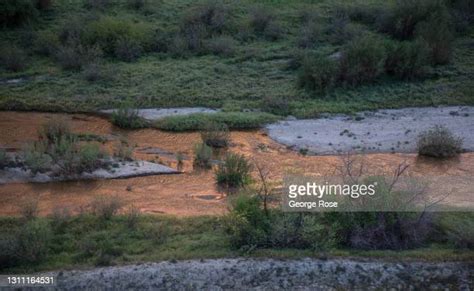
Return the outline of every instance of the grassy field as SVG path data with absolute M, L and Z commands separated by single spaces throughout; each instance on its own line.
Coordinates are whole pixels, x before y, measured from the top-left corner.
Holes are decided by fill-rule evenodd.
M 0 110 L 91 111 L 103 108 L 117 107 L 124 99 L 131 99 L 141 107 L 206 106 L 231 111 L 254 109 L 285 115 L 290 114 L 300 117 L 311 117 L 323 112 L 352 112 L 360 110 L 412 106 L 453 105 L 474 105 L 474 30 L 471 26 L 453 41 L 453 56 L 449 64 L 433 67 L 425 78 L 411 81 L 401 81 L 389 76 L 384 76 L 372 82 L 355 87 L 340 87 L 323 94 L 307 91 L 297 86 L 298 70 L 291 67 L 292 60 L 301 52 L 318 51 L 329 55 L 341 50 L 346 41 L 330 37 L 322 38 L 313 48 L 300 48 L 297 44 L 303 25 L 304 12 L 313 13 L 321 19 L 322 30 L 337 14 L 338 8 L 358 4 L 381 6 L 386 5 L 385 1 L 297 1 L 225 1 L 229 10 L 229 24 L 225 34 L 234 38 L 231 55 L 215 55 L 207 53 L 190 53 L 175 58 L 171 53 L 147 50 L 135 62 L 125 62 L 106 55 L 100 62 L 100 79 L 93 81 L 86 80 L 84 70 L 73 71 L 61 69 L 54 57 L 41 55 L 35 52 L 35 35 L 46 32 L 59 33 L 66 21 L 77 17 L 90 18 L 106 16 L 135 24 L 140 29 L 151 31 L 158 29 L 171 33 L 177 30 L 185 12 L 197 5 L 195 1 L 150 0 L 143 9 L 136 10 L 129 8 L 124 1 L 114 2 L 102 10 L 89 10 L 82 1 L 56 0 L 50 9 L 41 12 L 38 18 L 29 24 L 1 29 L 2 46 L 12 43 L 23 49 L 27 55 L 24 69 L 17 72 L 0 69 Z M 276 40 L 255 36 L 241 41 L 242 28 L 248 22 L 249 11 L 258 4 L 264 5 L 266 11 L 271 11 L 279 28 L 279 36 Z M 372 25 L 352 20 L 351 25 L 361 34 L 377 34 L 386 40 L 389 36 L 376 32 Z M 7 83 L 8 79 L 19 79 L 19 83 Z
M 445 242 L 430 243 L 424 247 L 411 250 L 393 251 L 387 250 L 365 251 L 343 248 L 333 248 L 325 250 L 300 249 L 296 248 L 258 248 L 254 250 L 237 249 L 231 246 L 230 238 L 226 232 L 222 217 L 209 217 L 177 218 L 165 216 L 139 216 L 132 226 L 127 215 L 116 216 L 109 220 L 104 220 L 92 215 L 83 215 L 59 220 L 52 218 L 36 218 L 35 222 L 46 223 L 49 234 L 47 250 L 36 262 L 27 261 L 35 251 L 42 247 L 36 235 L 31 236 L 27 245 L 30 249 L 20 262 L 9 266 L 14 260 L 5 261 L 6 246 L 2 244 L 2 252 L 0 273 L 12 273 L 90 267 L 97 266 L 126 264 L 168 260 L 201 259 L 240 257 L 300 258 L 305 257 L 323 258 L 338 257 L 369 258 L 389 260 L 419 260 L 439 262 L 444 261 L 472 261 L 474 257 L 473 249 L 460 249 Z M 3 243 L 20 232 L 26 221 L 19 218 L 0 218 L 0 229 Z M 455 214 L 450 214 L 441 219 L 447 220 Z M 460 218 L 463 214 L 457 214 Z

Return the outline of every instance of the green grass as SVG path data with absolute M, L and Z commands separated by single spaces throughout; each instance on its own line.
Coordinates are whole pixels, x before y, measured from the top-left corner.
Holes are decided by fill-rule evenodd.
M 323 258 L 338 257 L 342 258 L 353 257 L 359 257 L 392 260 L 415 260 L 438 261 L 472 261 L 474 257 L 474 249 L 457 249 L 452 246 L 440 243 L 429 245 L 423 248 L 401 251 L 361 251 L 346 249 L 333 249 L 325 251 L 315 251 L 307 249 L 280 249 L 274 248 L 258 249 L 250 253 L 232 249 L 221 217 L 208 217 L 178 218 L 166 216 L 139 216 L 136 228 L 129 228 L 126 216 L 117 216 L 105 221 L 91 215 L 81 215 L 66 220 L 61 224 L 54 224 L 51 219 L 43 218 L 36 219 L 47 220 L 52 224 L 53 236 L 48 256 L 38 264 L 30 264 L 24 263 L 13 267 L 5 268 L 0 267 L 0 273 L 20 273 L 59 269 L 65 269 L 89 267 L 100 265 L 104 265 L 100 252 L 113 253 L 112 257 L 106 261 L 105 265 L 116 265 L 169 260 L 202 259 L 242 257 L 300 258 L 305 257 Z M 3 238 L 16 233 L 24 223 L 23 219 L 2 217 L 0 221 L 0 232 Z M 86 245 L 101 245 L 102 247 L 86 247 Z
M 324 112 L 338 112 L 351 113 L 356 111 L 411 106 L 453 105 L 474 105 L 474 67 L 473 38 L 474 32 L 472 28 L 464 36 L 458 37 L 454 44 L 454 56 L 451 64 L 434 68 L 428 78 L 420 81 L 402 82 L 389 77 L 382 78 L 372 84 L 354 88 L 339 88 L 323 95 L 313 94 L 297 87 L 297 71 L 288 69 L 288 64 L 297 50 L 296 42 L 302 22 L 299 17 L 302 11 L 315 10 L 326 20 L 339 3 L 348 3 L 353 1 L 283 1 L 266 1 L 262 3 L 275 12 L 277 21 L 284 29 L 285 33 L 280 40 L 273 42 L 261 38 L 247 42 L 238 42 L 233 57 L 223 57 L 208 55 L 191 55 L 185 58 L 173 58 L 165 53 L 147 53 L 136 62 L 126 63 L 110 58 L 105 59 L 102 66 L 103 78 L 94 82 L 87 81 L 81 72 L 63 71 L 53 59 L 30 53 L 27 69 L 23 72 L 13 73 L 0 69 L 0 80 L 24 77 L 28 80 L 17 84 L 1 84 L 0 89 L 0 110 L 30 110 L 75 112 L 87 111 L 120 106 L 122 101 L 132 99 L 141 107 L 202 106 L 221 108 L 227 111 L 241 111 L 245 109 L 264 109 L 264 97 L 282 98 L 288 101 L 289 113 L 298 117 L 312 117 Z M 129 21 L 143 23 L 147 26 L 170 31 L 176 28 L 183 13 L 194 1 L 153 0 L 144 11 L 129 10 L 124 4 L 115 4 L 102 13 Z M 27 31 L 58 30 L 62 22 L 73 15 L 84 15 L 89 13 L 79 1 L 57 0 L 52 10 L 44 12 L 40 18 L 30 26 L 21 28 L 0 30 L 0 38 L 20 45 Z M 247 0 L 231 7 L 235 27 L 247 21 L 247 9 L 262 1 Z M 339 50 L 341 46 L 324 41 L 314 49 L 328 54 Z M 360 23 L 361 30 L 372 33 L 374 29 Z M 370 3 L 382 4 L 386 1 L 374 0 Z
M 229 112 L 225 113 L 203 114 L 200 113 L 183 116 L 175 116 L 167 117 L 156 122 L 154 126 L 162 130 L 175 131 L 185 131 L 198 130 L 202 129 L 211 122 L 225 123 L 229 129 L 251 129 L 258 128 L 268 123 L 278 120 L 278 117 L 267 113 L 255 113 L 251 112 L 247 113 L 241 112 Z

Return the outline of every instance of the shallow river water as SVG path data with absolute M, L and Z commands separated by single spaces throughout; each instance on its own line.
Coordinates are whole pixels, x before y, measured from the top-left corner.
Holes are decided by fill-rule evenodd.
M 105 137 L 109 140 L 103 144 L 105 148 L 111 149 L 118 140 L 125 138 L 131 143 L 135 145 L 134 156 L 138 159 L 158 161 L 173 168 L 177 168 L 176 153 L 181 152 L 184 156 L 183 174 L 174 175 L 160 175 L 122 179 L 90 181 L 59 182 L 40 184 L 25 183 L 0 185 L 0 215 L 15 215 L 19 213 L 19 206 L 27 199 L 38 199 L 40 214 L 47 215 L 57 208 L 67 208 L 74 212 L 79 212 L 87 209 L 89 203 L 98 195 L 118 195 L 129 205 L 133 205 L 146 213 L 163 213 L 184 216 L 224 214 L 228 208 L 225 197 L 215 186 L 213 170 L 208 171 L 193 169 L 192 162 L 194 144 L 201 142 L 199 133 L 171 133 L 153 129 L 145 129 L 129 131 L 116 128 L 108 120 L 101 117 L 81 114 L 63 114 L 24 112 L 0 112 L 0 147 L 12 152 L 18 152 L 29 141 L 36 139 L 38 127 L 49 119 L 60 117 L 70 122 L 73 132 L 97 134 Z M 338 156 L 305 156 L 271 140 L 263 130 L 254 131 L 232 131 L 231 136 L 231 146 L 228 150 L 243 154 L 269 172 L 269 179 L 277 184 L 285 173 L 311 173 L 317 175 L 332 175 L 342 159 Z M 474 153 L 465 153 L 455 160 L 439 161 L 418 158 L 413 154 L 371 154 L 363 156 L 369 171 L 375 173 L 391 173 L 400 163 L 407 162 L 410 166 L 407 173 L 417 176 L 440 177 L 465 177 L 466 182 L 474 177 Z M 474 191 L 471 187 L 472 183 L 466 183 L 456 197 L 451 197 L 451 204 L 462 205 L 473 202 Z M 452 186 L 442 182 L 437 188 L 440 192 L 446 191 Z

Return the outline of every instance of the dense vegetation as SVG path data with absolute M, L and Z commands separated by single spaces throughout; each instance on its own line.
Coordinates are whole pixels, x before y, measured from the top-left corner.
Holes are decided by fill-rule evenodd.
M 82 111 L 118 106 L 131 99 L 139 106 L 209 106 L 237 112 L 253 108 L 280 115 L 292 114 L 301 117 L 314 116 L 321 112 L 346 112 L 383 107 L 450 104 L 473 104 L 473 58 L 472 53 L 474 8 L 470 0 L 332 1 L 239 1 L 205 1 L 131 0 L 123 1 L 7 0 L 0 3 L 0 34 L 2 39 L 0 109 Z

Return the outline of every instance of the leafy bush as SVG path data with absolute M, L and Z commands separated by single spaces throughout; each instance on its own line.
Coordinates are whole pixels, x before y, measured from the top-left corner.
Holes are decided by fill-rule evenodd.
M 63 118 L 55 117 L 42 124 L 38 132 L 41 139 L 44 139 L 50 143 L 57 141 L 63 138 L 68 138 L 72 136 L 71 128 L 69 122 Z
M 210 39 L 206 43 L 207 50 L 213 54 L 218 55 L 227 56 L 231 56 L 234 52 L 235 41 L 231 37 L 227 36 L 219 36 Z
M 261 206 L 261 201 L 255 196 L 239 195 L 236 199 L 231 213 L 225 218 L 225 228 L 230 237 L 230 243 L 235 248 L 262 246 L 267 245 L 268 235 L 270 233 L 271 223 L 268 216 L 265 213 Z
M 439 158 L 446 158 L 455 156 L 462 152 L 462 139 L 453 135 L 447 128 L 439 125 L 436 126 L 420 134 L 417 144 L 418 152 L 421 155 Z
M 174 116 L 166 117 L 156 122 L 155 125 L 159 129 L 171 131 L 180 131 L 201 130 L 208 122 L 223 123 L 227 125 L 229 129 L 249 129 L 258 128 L 267 123 L 275 122 L 278 118 L 272 114 L 264 113 L 254 113 L 232 112 L 226 112 L 224 113 L 202 114 L 198 113 L 185 116 Z
M 452 213 L 448 214 L 443 214 L 447 217 L 443 217 L 440 224 L 441 230 L 447 238 L 449 242 L 458 247 L 472 249 L 474 246 L 474 221 L 472 217 L 471 213 Z
M 59 46 L 59 40 L 58 36 L 54 33 L 48 30 L 44 30 L 37 33 L 35 38 L 34 41 L 34 51 L 39 54 L 42 55 L 47 56 L 51 56 L 55 53 Z
M 72 41 L 78 41 L 83 37 L 85 29 L 85 24 L 87 24 L 88 20 L 81 17 L 76 16 L 72 15 L 66 19 L 61 25 L 59 29 L 58 36 L 59 39 L 62 44 L 66 44 Z
M 24 200 L 20 206 L 20 212 L 22 217 L 27 221 L 29 221 L 37 217 L 38 213 L 38 199 L 33 198 L 29 197 L 31 198 L 27 198 L 25 201 Z
M 432 14 L 441 13 L 445 16 L 450 16 L 445 13 L 447 8 L 443 0 L 400 0 L 395 2 L 385 14 L 384 12 L 378 21 L 381 31 L 388 33 L 397 38 L 403 40 L 409 39 L 413 37 L 419 23 L 427 20 Z
M 79 163 L 77 172 L 91 172 L 100 167 L 102 164 L 101 160 L 104 156 L 97 144 L 85 144 L 80 147 L 79 152 Z
M 70 40 L 67 44 L 60 46 L 56 52 L 56 58 L 59 63 L 63 69 L 68 70 L 79 70 L 85 65 L 97 62 L 101 58 L 102 54 L 102 50 L 98 46 L 88 47 L 83 46 L 78 40 Z
M 318 54 L 312 54 L 304 57 L 302 63 L 302 67 L 298 76 L 298 85 L 303 88 L 314 91 L 321 92 L 325 92 L 336 84 L 338 75 L 338 67 L 336 62 L 328 57 L 324 55 Z
M 290 114 L 290 105 L 288 99 L 288 98 L 283 97 L 265 96 L 262 101 L 262 105 L 261 105 L 263 109 L 264 110 L 273 114 L 284 116 Z
M 127 6 L 132 9 L 137 10 L 143 9 L 146 5 L 147 4 L 147 0 L 127 0 Z
M 16 239 L 15 251 L 20 261 L 32 264 L 37 264 L 46 258 L 49 252 L 50 246 L 51 246 L 52 234 L 51 228 L 47 222 L 43 220 L 31 220 L 24 225 L 20 230 Z
M 109 220 L 118 213 L 118 212 L 123 206 L 123 201 L 117 196 L 98 196 L 91 202 L 92 213 L 96 216 L 102 220 Z
M 3 169 L 8 166 L 9 162 L 9 160 L 5 150 L 1 149 L 0 150 L 0 170 Z
M 302 26 L 300 30 L 299 35 L 297 42 L 298 46 L 302 48 L 315 48 L 317 44 L 321 41 L 323 32 L 323 28 L 321 24 L 319 22 L 313 21 L 308 21 Z
M 456 31 L 463 33 L 467 31 L 470 25 L 474 23 L 474 3 L 469 0 L 451 0 L 451 6 L 452 10 L 451 12 Z
M 201 137 L 203 142 L 207 145 L 211 147 L 217 148 L 228 147 L 229 143 L 230 136 L 228 127 L 226 124 L 214 123 L 211 122 L 204 127 L 201 132 Z
M 132 104 L 125 102 L 120 108 L 112 113 L 111 121 L 115 125 L 121 128 L 126 128 L 131 129 L 142 128 L 145 126 L 145 122 L 139 115 L 138 109 L 132 108 Z
M 257 6 L 250 10 L 250 26 L 253 30 L 256 35 L 264 37 L 271 40 L 276 40 L 281 37 L 283 31 L 280 25 L 276 22 L 274 13 L 270 12 L 268 8 L 263 6 Z
M 232 153 L 228 153 L 225 158 L 223 162 L 218 167 L 215 174 L 217 184 L 232 189 L 236 189 L 246 185 L 250 183 L 251 179 L 251 172 L 252 166 L 243 155 L 236 154 Z
M 124 51 L 131 50 L 136 51 L 138 46 L 140 46 L 144 49 L 148 49 L 151 44 L 152 38 L 152 34 L 148 26 L 141 23 L 134 23 L 115 17 L 104 16 L 92 21 L 87 24 L 81 37 L 81 41 L 83 41 L 84 45 L 91 46 L 98 45 L 103 50 L 106 55 L 115 56 L 119 41 L 121 47 Z
M 130 145 L 128 141 L 124 139 L 122 139 L 117 146 L 114 153 L 114 157 L 118 158 L 118 159 L 126 161 L 130 161 L 133 160 L 133 151 L 134 147 L 131 145 Z
M 416 36 L 427 43 L 431 52 L 430 54 L 432 63 L 436 65 L 441 64 L 445 64 L 449 62 L 452 54 L 452 41 L 454 39 L 450 22 L 449 13 L 446 11 L 440 11 L 432 14 L 427 20 L 419 23 L 416 30 Z
M 94 82 L 102 78 L 101 66 L 97 63 L 91 63 L 83 67 L 83 73 L 84 79 L 90 82 Z
M 197 144 L 194 149 L 194 153 L 195 155 L 193 163 L 194 166 L 202 168 L 211 168 L 212 164 L 211 162 L 212 156 L 212 148 L 205 144 L 206 143 L 200 143 L 202 144 Z
M 425 75 L 430 64 L 429 55 L 429 49 L 424 41 L 416 41 L 412 42 L 406 41 L 401 42 L 389 42 L 387 46 L 387 58 L 385 64 L 385 69 L 387 73 L 396 76 L 397 78 L 411 80 Z
M 33 1 L 29 0 L 4 0 L 0 2 L 0 25 L 5 26 L 10 26 L 22 24 L 26 22 L 30 21 L 36 17 L 38 13 L 33 4 Z
M 115 48 L 115 56 L 119 59 L 123 61 L 130 62 L 134 61 L 140 57 L 142 53 L 142 48 L 141 44 L 137 41 L 131 38 L 124 37 L 117 40 L 117 42 Z
M 28 169 L 30 169 L 33 174 L 46 171 L 50 168 L 52 161 L 51 157 L 45 153 L 46 149 L 44 144 L 40 142 L 36 142 L 29 145 L 23 150 L 22 154 L 23 160 Z
M 367 36 L 355 40 L 349 43 L 344 49 L 342 60 L 341 59 L 340 77 L 343 82 L 350 85 L 357 85 L 373 81 L 383 73 L 386 56 L 384 45 L 379 39 Z
M 26 54 L 20 48 L 11 46 L 6 46 L 1 49 L 1 54 L 0 58 L 1 64 L 4 68 L 10 71 L 17 72 L 22 70 L 26 67 L 26 63 L 27 59 Z
M 188 10 L 185 15 L 181 22 L 181 28 L 183 32 L 193 27 L 201 26 L 205 31 L 206 35 L 210 35 L 219 34 L 223 32 L 226 27 L 229 18 L 228 11 L 227 7 L 223 3 L 219 1 L 208 1 L 200 5 L 195 6 Z
M 332 44 L 336 45 L 340 45 L 352 40 L 362 35 L 361 31 L 356 26 L 351 23 L 347 15 L 343 13 L 337 13 L 329 19 L 328 25 L 324 28 L 324 32 L 328 41 Z

